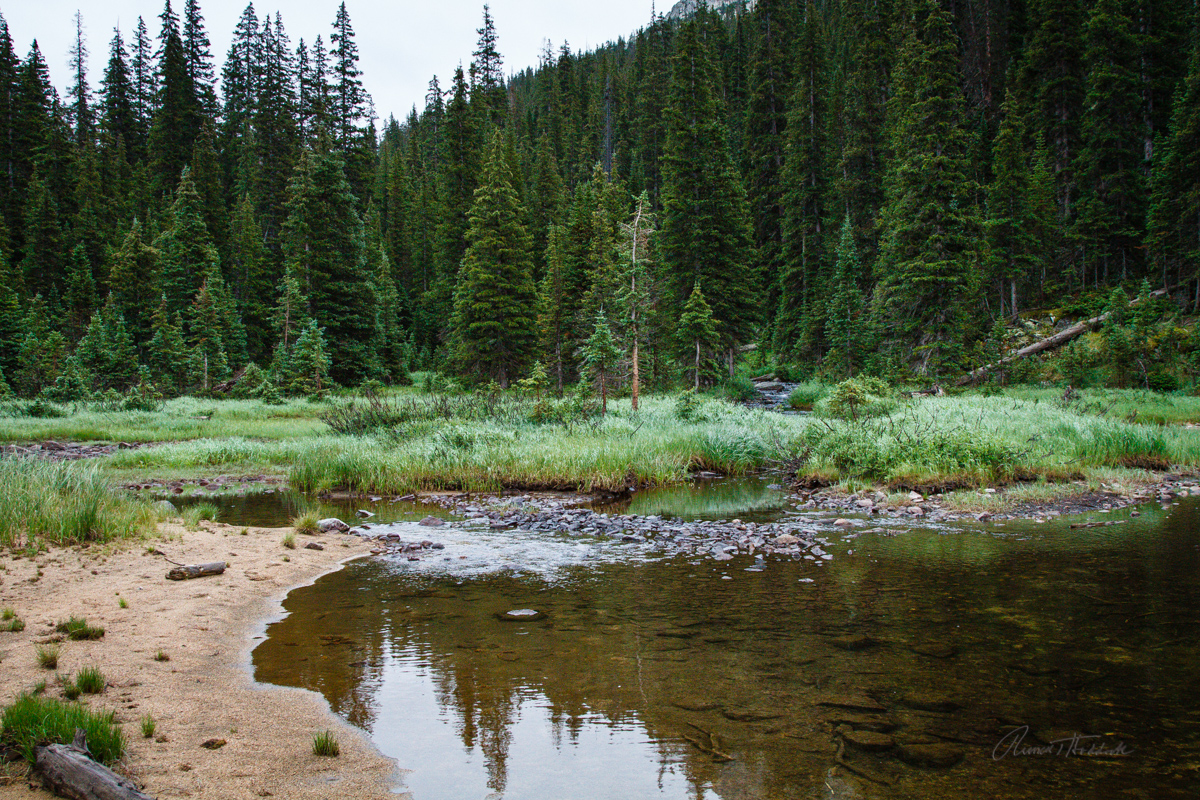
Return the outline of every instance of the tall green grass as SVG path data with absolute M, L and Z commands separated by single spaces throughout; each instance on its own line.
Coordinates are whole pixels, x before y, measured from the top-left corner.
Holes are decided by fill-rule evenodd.
M 147 532 L 154 528 L 154 515 L 150 505 L 115 490 L 96 464 L 54 463 L 25 458 L 0 458 L 0 546 L 14 547 L 23 540 L 27 543 L 42 542 L 62 545 L 110 541 Z
M 0 743 L 14 747 L 32 765 L 35 760 L 35 748 L 54 743 L 64 744 L 72 742 L 77 727 L 85 732 L 87 747 L 95 759 L 108 765 L 119 760 L 125 752 L 126 744 L 125 736 L 115 722 L 115 712 L 93 712 L 78 703 L 62 701 L 37 695 L 23 694 L 4 710 L 0 718 Z

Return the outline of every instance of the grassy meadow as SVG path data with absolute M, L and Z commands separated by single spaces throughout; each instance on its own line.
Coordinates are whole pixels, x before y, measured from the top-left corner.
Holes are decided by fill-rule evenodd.
M 684 394 L 645 397 L 635 413 L 627 400 L 612 401 L 606 417 L 581 398 L 536 400 L 512 395 L 428 395 L 408 388 L 379 399 L 349 397 L 271 405 L 249 400 L 177 399 L 153 413 L 62 409 L 62 417 L 34 419 L 11 411 L 0 417 L 0 441 L 16 442 L 44 440 L 150 441 L 154 447 L 122 450 L 80 466 L 0 458 L 0 545 L 31 539 L 60 542 L 103 541 L 147 530 L 154 522 L 146 505 L 110 490 L 112 483 L 203 475 L 284 474 L 292 488 L 307 493 L 331 490 L 384 494 L 431 490 L 549 489 L 599 491 L 679 484 L 700 470 L 735 475 L 785 469 L 811 485 L 877 486 L 892 490 L 950 490 L 1019 484 L 1018 493 L 1038 498 L 1054 493 L 1056 484 L 1144 482 L 1153 471 L 1200 465 L 1200 433 L 1181 424 L 1200 419 L 1200 398 L 1114 390 L 1091 390 L 1065 399 L 1060 389 L 1015 388 L 1003 392 L 909 399 L 891 391 L 845 409 L 843 388 L 806 384 L 796 394 L 814 413 L 791 416 L 749 408 L 717 398 Z

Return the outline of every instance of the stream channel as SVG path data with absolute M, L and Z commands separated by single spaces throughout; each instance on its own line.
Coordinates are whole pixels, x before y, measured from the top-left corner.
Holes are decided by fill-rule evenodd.
M 1052 522 L 931 526 L 900 520 L 872 520 L 828 537 L 832 560 L 709 560 L 657 552 L 651 543 L 513 531 L 422 529 L 413 522 L 431 508 L 383 502 L 368 506 L 408 539 L 426 536 L 446 545 L 436 556 L 413 563 L 401 557 L 360 560 L 287 596 L 285 618 L 271 625 L 252 656 L 256 680 L 322 692 L 335 712 L 367 731 L 379 748 L 406 769 L 403 788 L 416 800 L 575 800 L 659 798 L 1194 798 L 1200 785 L 1200 501 L 1192 497 L 1166 510 L 1155 506 Z M 798 515 L 789 497 L 763 481 L 722 481 L 638 495 L 621 513 L 768 521 Z M 243 509 L 223 509 L 223 520 L 235 524 L 269 524 Z M 248 502 L 273 505 L 276 525 L 288 501 L 286 496 Z M 1083 529 L 1069 527 L 1086 519 L 1119 524 Z M 506 618 L 515 609 L 531 609 L 538 614 Z

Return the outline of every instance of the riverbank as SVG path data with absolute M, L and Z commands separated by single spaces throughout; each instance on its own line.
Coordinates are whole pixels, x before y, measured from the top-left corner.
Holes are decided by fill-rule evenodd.
M 114 711 L 130 743 L 120 768 L 158 798 L 348 798 L 366 800 L 393 798 L 396 764 L 380 755 L 363 732 L 342 722 L 315 693 L 256 684 L 250 672 L 249 655 L 268 620 L 281 614 L 280 602 L 290 589 L 311 582 L 348 559 L 367 554 L 371 547 L 359 538 L 338 536 L 299 537 L 297 550 L 283 547 L 284 529 L 241 528 L 205 522 L 193 532 L 175 524 L 160 525 L 157 538 L 84 548 L 51 548 L 30 559 L 14 550 L 5 555 L 0 572 L 0 596 L 26 625 L 23 631 L 0 633 L 0 706 L 45 680 L 51 697 L 61 694 L 56 677 L 97 666 L 108 682 L 102 695 L 84 695 L 90 708 Z M 83 617 L 106 631 L 99 641 L 62 641 L 57 669 L 40 668 L 36 650 L 56 641 L 55 624 L 72 616 Z M 223 575 L 182 582 L 164 580 L 171 565 L 151 548 L 182 564 L 225 560 L 230 566 Z M 45 791 L 30 792 L 22 763 L 4 765 L 0 780 L 0 800 L 52 796 Z M 332 729 L 342 749 L 339 758 L 313 756 L 312 735 Z M 142 738 L 138 724 L 147 714 L 157 722 L 154 738 Z M 212 750 L 202 745 L 212 740 L 225 743 Z M 324 550 L 305 549 L 308 543 L 320 544 Z

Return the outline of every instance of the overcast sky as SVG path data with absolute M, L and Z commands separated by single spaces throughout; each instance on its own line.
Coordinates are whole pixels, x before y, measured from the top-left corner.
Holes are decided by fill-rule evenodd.
M 415 102 L 420 108 L 430 78 L 436 73 L 446 88 L 459 61 L 468 66 L 482 20 L 482 0 L 346 0 L 356 36 L 365 86 L 372 96 L 381 119 L 393 112 L 401 121 Z M 0 11 L 7 22 L 19 57 L 24 58 L 36 38 L 57 89 L 64 95 L 71 78 L 67 65 L 74 34 L 73 17 L 77 9 L 83 14 L 91 65 L 88 81 L 95 91 L 101 79 L 113 30 L 118 24 L 127 44 L 140 14 L 154 37 L 158 34 L 161 0 L 0 0 Z M 652 0 L 490 0 L 506 71 L 512 73 L 534 64 L 548 38 L 556 49 L 566 40 L 576 52 L 628 35 L 650 21 Z M 294 45 L 302 38 L 311 46 L 318 34 L 327 42 L 339 0 L 261 0 L 253 5 L 260 19 L 281 11 L 285 28 Z M 218 69 L 230 45 L 231 33 L 248 0 L 200 0 Z M 658 11 L 665 14 L 675 0 L 660 0 Z M 185 0 L 171 0 L 175 12 L 181 15 Z

